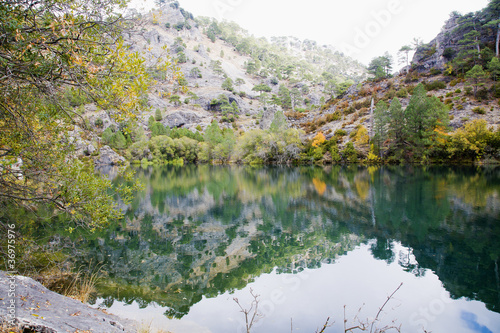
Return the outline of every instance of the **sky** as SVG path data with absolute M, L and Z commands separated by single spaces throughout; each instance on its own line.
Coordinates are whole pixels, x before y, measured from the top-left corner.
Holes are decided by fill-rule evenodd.
M 321 45 L 330 45 L 366 65 L 375 57 L 383 55 L 387 51 L 394 56 L 395 66 L 399 68 L 397 52 L 404 45 L 411 44 L 414 38 L 420 38 L 426 43 L 432 40 L 439 32 L 452 11 L 457 11 L 464 14 L 482 9 L 487 5 L 488 0 L 178 0 L 182 7 L 196 16 L 208 16 L 221 20 L 234 21 L 256 37 L 290 36 L 317 41 Z M 148 8 L 154 4 L 154 0 L 133 0 Z

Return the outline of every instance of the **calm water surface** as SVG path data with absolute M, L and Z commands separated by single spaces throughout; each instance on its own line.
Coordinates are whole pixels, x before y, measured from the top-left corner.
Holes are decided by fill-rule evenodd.
M 348 327 L 371 322 L 389 295 L 402 285 L 382 310 L 375 327 L 400 326 L 403 332 L 500 332 L 500 277 L 498 265 L 500 251 L 500 168 L 454 167 L 300 167 L 296 168 L 187 166 L 137 169 L 137 176 L 145 183 L 145 189 L 131 205 L 124 207 L 126 214 L 124 221 L 116 222 L 107 230 L 86 240 L 82 245 L 88 250 L 80 259 L 83 264 L 101 262 L 105 277 L 101 280 L 95 305 L 109 308 L 110 312 L 136 319 L 173 333 L 196 332 L 246 332 L 244 316 L 234 298 L 246 309 L 250 308 L 253 293 L 259 295 L 259 318 L 251 332 L 315 332 L 330 317 L 331 326 L 324 332 L 344 332 L 344 311 Z

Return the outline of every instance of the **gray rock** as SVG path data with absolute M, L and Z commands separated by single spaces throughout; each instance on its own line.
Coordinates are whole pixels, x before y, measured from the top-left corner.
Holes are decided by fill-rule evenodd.
M 20 329 L 48 333 L 71 332 L 80 331 L 100 333 L 133 332 L 137 332 L 139 324 L 130 320 L 102 312 L 76 300 L 56 293 L 49 290 L 39 283 L 30 278 L 19 276 L 9 276 L 5 271 L 0 271 L 0 322 L 8 323 L 13 322 Z M 11 311 L 10 306 L 16 309 Z
M 122 165 L 126 163 L 126 159 L 115 152 L 108 146 L 105 146 L 100 149 L 99 154 L 94 160 L 95 165 Z
M 168 115 L 162 120 L 162 124 L 171 128 L 176 128 L 196 124 L 200 122 L 200 117 L 197 113 L 189 111 L 178 111 Z
M 84 154 L 88 156 L 92 155 L 96 150 L 96 149 L 92 144 L 88 144 L 84 150 Z

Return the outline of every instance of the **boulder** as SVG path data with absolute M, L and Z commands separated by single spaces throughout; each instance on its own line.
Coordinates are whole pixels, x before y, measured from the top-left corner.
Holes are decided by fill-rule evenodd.
M 99 155 L 95 157 L 94 162 L 97 165 L 122 165 L 126 163 L 126 162 L 125 158 L 121 156 L 114 151 L 108 146 L 105 146 L 100 149 L 99 154 Z
M 200 122 L 200 116 L 194 112 L 190 111 L 178 111 L 168 115 L 162 120 L 162 124 L 170 128 L 176 128 L 186 126 L 188 126 L 192 124 L 196 124 Z
M 66 332 L 99 332 L 103 333 L 136 332 L 139 324 L 133 321 L 115 316 L 93 308 L 79 301 L 53 292 L 46 288 L 38 282 L 30 278 L 22 276 L 9 276 L 5 271 L 0 271 L 0 323 L 13 324 L 22 331 L 51 333 Z M 10 311 L 9 306 L 16 310 Z

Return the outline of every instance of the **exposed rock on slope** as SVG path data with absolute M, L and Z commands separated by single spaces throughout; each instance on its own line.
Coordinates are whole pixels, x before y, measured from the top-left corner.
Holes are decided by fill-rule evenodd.
M 118 332 L 137 332 L 138 323 L 109 314 L 93 308 L 76 300 L 58 294 L 49 290 L 33 279 L 21 276 L 15 276 L 15 318 L 18 328 L 38 332 L 48 333 L 77 332 L 113 333 Z M 10 302 L 9 292 L 10 278 L 4 271 L 0 271 L 0 322 L 8 320 L 8 306 Z

